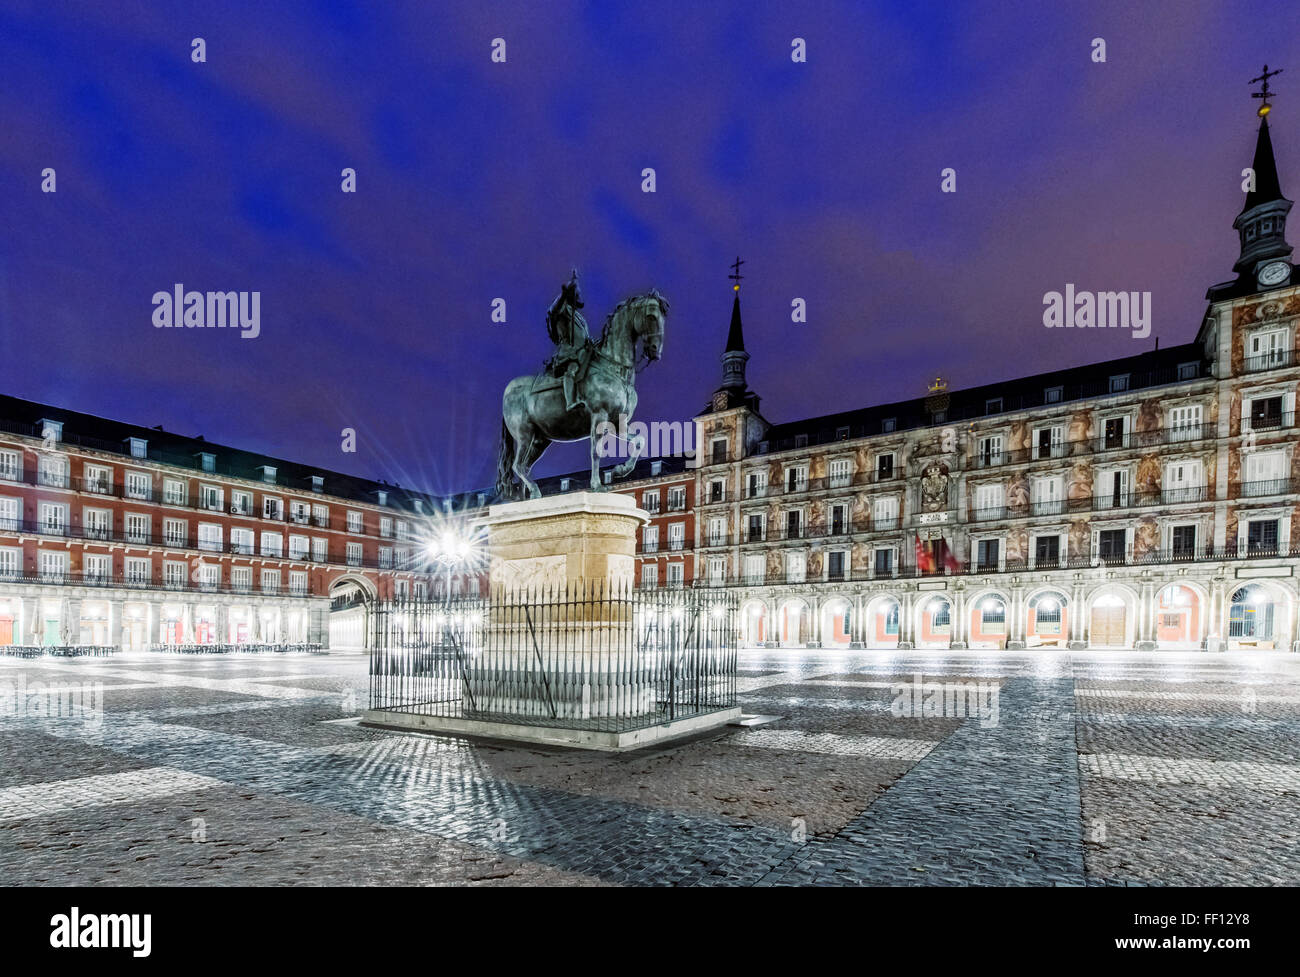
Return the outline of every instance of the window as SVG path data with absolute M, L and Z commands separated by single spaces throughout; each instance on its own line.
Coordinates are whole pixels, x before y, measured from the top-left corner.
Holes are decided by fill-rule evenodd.
M 1112 529 L 1110 530 L 1101 530 L 1098 535 L 1099 548 L 1098 555 L 1102 562 L 1108 564 L 1121 564 L 1125 561 L 1126 543 L 1126 529 Z
M 1109 392 L 1114 393 L 1127 391 L 1129 388 L 1129 382 L 1130 378 L 1128 374 L 1124 374 L 1109 377 Z
M 300 535 L 290 535 L 288 542 L 288 550 L 289 558 L 298 560 L 305 559 L 309 553 L 310 543 L 308 537 Z
M 328 540 L 321 538 L 313 538 L 312 543 L 312 560 L 315 562 L 324 563 L 328 562 Z M 392 550 L 388 548 L 391 555 Z
M 358 542 L 349 542 L 346 546 L 346 560 L 349 566 L 362 566 L 363 552 L 362 544 Z
M 1063 506 L 1063 480 L 1060 475 L 1048 478 L 1034 478 L 1031 483 L 1031 496 L 1034 515 L 1048 515 L 1061 513 Z
M 882 419 L 881 426 L 882 433 L 893 433 L 896 429 L 896 418 L 891 417 Z
M 128 439 L 130 457 L 143 458 L 147 457 L 147 442 L 145 439 L 133 438 Z
M 717 503 L 725 500 L 725 482 L 720 479 L 716 479 L 710 482 L 709 495 L 709 499 L 710 503 Z
M 831 581 L 840 581 L 844 579 L 845 575 L 845 554 L 841 551 L 832 551 L 827 554 L 827 579 Z
M 1048 387 L 1044 389 L 1044 403 L 1049 404 L 1060 403 L 1063 399 L 1063 386 Z
M 112 494 L 112 482 L 111 471 L 108 467 L 86 464 L 83 469 L 83 487 L 85 491 L 97 494 Z
M 262 480 L 267 483 L 275 484 L 277 476 L 277 468 L 273 466 L 265 466 L 259 466 L 262 473 Z
M 1175 526 L 1171 527 L 1170 540 L 1171 556 L 1176 560 L 1195 559 L 1197 528 L 1195 524 Z
M 20 499 L 14 498 L 0 498 L 0 529 L 13 531 L 21 528 L 22 520 L 22 503 Z
M 894 454 L 890 452 L 880 454 L 876 456 L 876 481 L 882 481 L 891 480 L 894 476 Z
M 112 514 L 110 510 L 102 509 L 87 509 L 83 510 L 83 531 L 85 538 L 90 539 L 109 540 L 112 534 Z
M 403 579 L 399 579 L 395 581 L 395 595 L 399 598 L 405 598 L 409 596 L 410 588 L 410 581 Z
M 1252 452 L 1246 456 L 1245 475 L 1241 488 L 1243 496 L 1254 496 L 1274 494 L 1284 491 L 1286 486 L 1285 453 L 1279 450 Z
M 262 532 L 261 537 L 261 555 L 266 556 L 281 557 L 283 550 L 283 536 L 277 532 Z
M 224 490 L 218 486 L 201 484 L 199 490 L 200 508 L 218 513 L 224 511 Z
M 657 552 L 658 546 L 659 530 L 657 526 L 652 525 L 648 525 L 643 528 L 643 544 L 642 548 L 644 553 L 652 553 Z
M 981 631 L 986 634 L 1006 634 L 1006 606 L 1003 600 L 993 597 L 988 597 L 981 601 L 980 605 L 981 621 Z
M 1202 417 L 1202 407 L 1198 405 L 1186 405 L 1170 409 L 1169 417 L 1170 440 L 1175 442 L 1197 440 L 1201 437 Z
M 20 481 L 22 473 L 22 456 L 20 452 L 6 449 L 1 449 L 0 454 L 0 479 L 8 481 Z
M 999 568 L 1000 545 L 1000 539 L 984 539 L 977 542 L 977 569 L 984 571 L 995 571 Z
M 346 524 L 347 532 L 358 534 L 363 532 L 363 520 L 362 513 L 358 511 L 349 510 L 346 515 Z
M 1034 609 L 1035 617 L 1035 632 L 1040 635 L 1061 635 L 1063 597 L 1052 593 L 1045 593 L 1034 599 L 1031 603 Z
M 667 564 L 667 582 L 669 587 L 675 589 L 679 589 L 683 587 L 684 583 L 684 564 L 680 562 L 676 562 Z
M 1248 522 L 1247 531 L 1247 555 L 1274 555 L 1278 552 L 1279 522 L 1276 518 L 1265 520 L 1252 520 Z
M 711 459 L 713 464 L 719 464 L 727 462 L 727 439 L 713 440 L 711 447 Z
M 380 568 L 388 569 L 393 567 L 393 548 L 390 546 L 381 546 L 378 550 L 378 564 Z
M 263 496 L 263 518 L 277 520 L 283 520 L 283 504 L 281 499 L 269 496 Z
M 1187 380 L 1194 379 L 1198 376 L 1199 370 L 1198 364 L 1193 361 L 1188 363 L 1182 363 L 1177 366 L 1177 380 Z
M 186 505 L 186 483 L 180 480 L 172 479 L 164 479 L 163 488 L 163 500 L 166 505 Z
M 65 552 L 50 551 L 40 550 L 38 561 L 40 577 L 43 581 L 62 581 L 68 573 L 69 561 L 69 554 Z
M 796 539 L 801 537 L 802 517 L 802 512 L 799 510 L 789 510 L 786 514 L 786 539 Z
M 765 579 L 766 564 L 765 557 L 761 554 L 749 554 L 745 556 L 744 569 L 744 575 L 745 583 L 751 585 L 761 584 Z
M 874 500 L 872 508 L 872 515 L 873 523 L 871 528 L 875 531 L 896 528 L 899 515 L 899 500 L 897 496 L 883 496 Z
M 1289 358 L 1289 344 L 1286 330 L 1276 329 L 1256 332 L 1248 336 L 1245 366 L 1247 371 L 1268 369 L 1285 365 Z
M 1283 398 L 1279 396 L 1252 398 L 1249 405 L 1250 429 L 1255 431 L 1275 429 L 1283 426 Z
M 1002 443 L 1002 435 L 994 435 L 981 438 L 978 444 L 978 462 L 981 468 L 1003 464 Z
M 40 454 L 38 464 L 38 484 L 46 486 L 61 487 L 67 487 L 69 480 L 67 459 L 61 456 L 49 454 Z
M 756 498 L 765 496 L 768 488 L 768 472 L 764 469 L 752 471 L 748 473 L 747 489 L 747 497 L 752 498 Z
M 796 434 L 794 438 L 794 444 L 795 448 L 805 448 L 808 444 L 808 434 Z
M 802 552 L 791 552 L 786 554 L 785 564 L 786 568 L 786 579 L 788 583 L 803 583 L 806 578 L 806 558 Z
M 66 533 L 69 522 L 67 505 L 60 503 L 43 503 L 39 504 L 38 510 L 39 522 L 39 532 L 47 534 L 62 535 Z
M 294 500 L 290 502 L 290 518 L 291 522 L 301 525 L 305 525 L 309 524 L 310 518 L 310 505 L 305 502 Z
M 851 483 L 851 461 L 847 459 L 835 459 L 830 462 L 829 469 L 829 486 L 833 488 L 846 486 Z
M 195 581 L 201 589 L 210 591 L 220 589 L 221 567 L 216 564 L 200 563 L 195 568 Z
M 668 526 L 668 542 L 670 551 L 680 551 L 684 549 L 685 537 L 685 524 L 681 522 L 673 523 Z
M 391 538 L 393 535 L 393 521 L 391 517 L 387 516 L 380 516 L 380 536 L 386 538 Z
M 727 541 L 727 520 L 721 516 L 715 516 L 708 520 L 708 531 L 707 536 L 708 542 L 708 546 L 724 546 Z
M 1063 428 L 1058 425 L 1056 426 L 1040 428 L 1035 431 L 1035 457 L 1041 459 L 1045 458 L 1060 457 L 1063 453 Z
M 95 583 L 107 581 L 111 574 L 111 559 L 108 555 L 88 554 L 83 557 L 83 579 L 88 583 Z
M 270 594 L 277 594 L 280 592 L 281 580 L 281 575 L 279 569 L 263 569 L 261 573 L 261 588 L 262 592 Z
M 143 584 L 151 583 L 153 578 L 152 571 L 152 563 L 150 559 L 137 557 L 127 557 L 124 561 L 124 574 L 127 581 L 132 583 Z M 185 579 L 184 573 L 185 563 L 179 563 L 182 570 L 182 585 Z
M 125 497 L 134 499 L 147 500 L 151 498 L 151 478 L 147 473 L 128 471 L 124 477 L 124 493 Z
M 291 594 L 298 596 L 305 596 L 308 592 L 308 574 L 303 571 L 290 571 L 289 576 L 289 589 Z
M 978 486 L 976 490 L 975 502 L 977 519 L 984 519 L 999 518 L 1003 515 L 1004 505 L 1004 499 L 1003 486 L 999 483 L 987 483 Z
M 891 548 L 877 548 L 874 552 L 874 574 L 878 577 L 892 577 L 894 566 L 894 550 Z
M 1202 495 L 1203 478 L 1201 461 L 1197 460 L 1170 462 L 1166 467 L 1163 486 L 1162 501 L 1167 504 L 1174 503 L 1198 501 Z
M 711 557 L 708 562 L 708 580 L 710 585 L 717 586 L 721 585 L 725 582 L 726 568 L 726 560 L 722 557 Z
M 846 534 L 848 525 L 848 508 L 847 504 L 833 504 L 830 508 L 830 534 L 836 536 Z
M 791 493 L 805 491 L 808 486 L 808 470 L 806 466 L 791 467 L 786 469 L 786 492 Z
M 198 550 L 218 551 L 222 550 L 223 536 L 223 528 L 220 524 L 204 523 L 198 523 Z
M 240 527 L 232 527 L 230 533 L 231 553 L 251 555 L 255 552 L 255 532 L 251 529 Z
M 683 511 L 686 507 L 686 489 L 683 485 L 669 488 L 667 496 L 668 506 L 668 511 Z
M 1050 567 L 1059 565 L 1060 559 L 1060 536 L 1054 534 L 1035 537 L 1034 544 L 1035 567 Z
M 642 565 L 641 570 L 641 583 L 642 587 L 653 588 L 657 586 L 658 578 L 658 568 L 656 564 L 652 563 L 647 563 Z
M 653 514 L 658 514 L 660 510 L 660 494 L 657 490 L 653 492 L 644 492 L 642 498 L 642 508 L 647 512 Z
M 759 542 L 765 540 L 765 515 L 761 513 L 750 513 L 747 518 L 747 529 L 746 542 Z
M 245 593 L 251 590 L 252 586 L 252 567 L 232 567 L 230 573 L 231 589 L 238 592 Z
M 166 545 L 173 547 L 182 547 L 186 545 L 187 537 L 187 524 L 185 520 L 170 518 L 163 518 L 163 538 Z M 234 537 L 234 533 L 232 529 L 232 542 Z
M 650 469 L 651 476 L 658 476 L 662 474 L 662 470 L 663 464 L 662 460 L 655 460 L 651 462 Z
M 1003 398 L 992 398 L 986 400 L 985 410 L 986 414 L 997 414 L 1003 411 Z
M 253 511 L 253 497 L 252 493 L 243 491 L 232 490 L 231 497 L 231 513 L 241 515 L 251 515 Z
M 18 548 L 0 548 L 0 578 L 16 578 L 22 575 L 22 551 Z
M 200 460 L 200 466 L 202 471 L 211 473 L 215 472 L 215 454 L 205 452 L 199 454 Z

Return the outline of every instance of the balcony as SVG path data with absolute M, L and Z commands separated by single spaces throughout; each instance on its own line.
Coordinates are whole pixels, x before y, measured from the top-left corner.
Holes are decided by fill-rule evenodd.
M 1243 363 L 1243 372 L 1251 373 L 1294 366 L 1296 362 L 1295 351 L 1290 349 L 1280 349 L 1245 357 Z
M 1291 493 L 1291 481 L 1288 477 L 1264 480 L 1246 481 L 1241 482 L 1239 497 L 1248 498 L 1266 496 L 1285 495 Z

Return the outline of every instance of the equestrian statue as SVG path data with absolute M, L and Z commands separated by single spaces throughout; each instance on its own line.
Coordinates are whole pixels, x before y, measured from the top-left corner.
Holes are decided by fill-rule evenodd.
M 541 497 L 540 489 L 529 473 L 550 443 L 590 439 L 591 490 L 603 491 L 598 448 L 603 430 L 626 429 L 636 408 L 635 375 L 643 358 L 645 365 L 661 357 L 668 302 L 656 289 L 624 300 L 607 317 L 599 340 L 590 340 L 587 321 L 580 310 L 584 307 L 575 269 L 546 313 L 546 329 L 555 350 L 539 374 L 517 377 L 508 383 L 503 394 L 503 418 L 496 491 L 501 500 Z M 628 458 L 613 469 L 613 477 L 624 477 L 634 468 L 644 445 L 633 441 Z

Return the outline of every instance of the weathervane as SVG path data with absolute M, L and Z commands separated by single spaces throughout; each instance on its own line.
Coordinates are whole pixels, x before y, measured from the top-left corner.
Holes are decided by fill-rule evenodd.
M 1262 103 L 1257 113 L 1261 118 L 1266 117 L 1271 109 L 1269 100 L 1275 93 L 1270 90 L 1268 79 L 1279 74 L 1285 69 L 1270 71 L 1265 63 L 1262 75 L 1252 79 L 1249 84 L 1262 83 L 1261 91 L 1252 93 L 1252 98 L 1262 99 Z
M 739 291 L 741 281 L 743 277 L 740 273 L 740 267 L 744 262 L 737 256 L 735 262 L 730 266 L 733 270 L 732 274 L 727 277 L 733 281 L 733 291 Z

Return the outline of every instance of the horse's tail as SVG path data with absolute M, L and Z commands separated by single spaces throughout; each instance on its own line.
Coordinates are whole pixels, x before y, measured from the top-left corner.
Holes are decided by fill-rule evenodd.
M 515 448 L 514 440 L 503 418 L 502 424 L 498 460 L 496 494 L 498 498 L 507 501 L 513 497 L 514 491 L 514 479 L 512 465 Z

